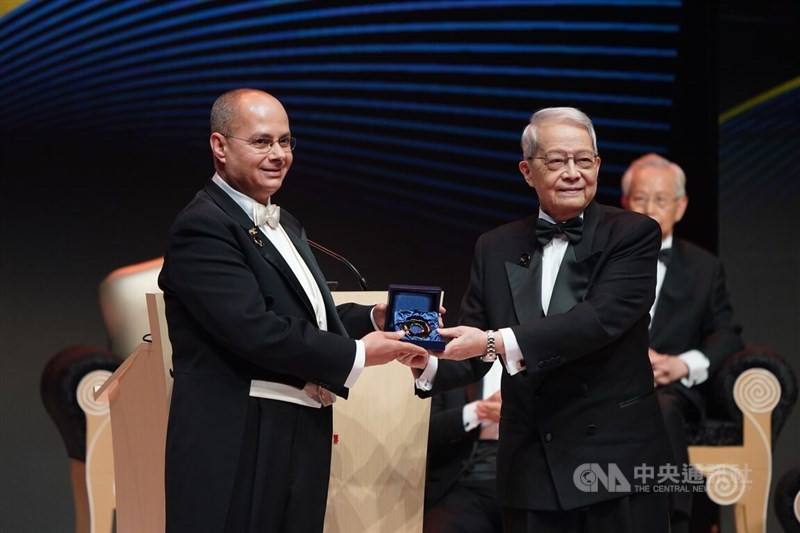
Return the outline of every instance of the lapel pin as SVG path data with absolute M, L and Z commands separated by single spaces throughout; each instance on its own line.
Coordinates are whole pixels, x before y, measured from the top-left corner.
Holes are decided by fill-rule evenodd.
M 254 243 L 259 247 L 263 247 L 263 243 L 261 239 L 259 238 L 258 233 L 258 227 L 254 227 L 250 229 L 249 228 L 248 232 Z
M 531 257 L 529 253 L 522 253 L 519 260 L 519 265 L 527 268 L 530 264 L 531 260 Z

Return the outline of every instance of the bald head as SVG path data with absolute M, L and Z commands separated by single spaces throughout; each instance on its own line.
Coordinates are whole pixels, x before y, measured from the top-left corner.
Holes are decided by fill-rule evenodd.
M 241 116 L 243 109 L 256 103 L 269 105 L 280 109 L 285 113 L 284 109 L 279 100 L 265 91 L 249 88 L 238 88 L 227 92 L 219 96 L 212 106 L 210 118 L 210 127 L 211 133 L 216 132 L 229 135 L 236 125 L 237 118 Z
M 652 153 L 641 157 L 632 163 L 624 175 L 621 182 L 622 193 L 621 204 L 626 208 L 649 216 L 658 222 L 661 227 L 663 239 L 672 235 L 675 224 L 681 220 L 689 203 L 685 193 L 685 175 L 679 166 L 657 154 Z
M 675 197 L 685 196 L 685 189 L 686 179 L 685 174 L 681 167 L 675 163 L 655 153 L 649 153 L 640 157 L 632 162 L 624 174 L 621 180 L 621 188 L 624 195 L 628 195 L 634 176 L 639 172 L 654 168 L 659 169 L 669 174 L 673 178 L 675 185 Z
M 217 99 L 212 107 L 210 143 L 215 169 L 219 176 L 235 189 L 263 204 L 267 203 L 272 194 L 279 190 L 293 160 L 292 150 L 294 146 L 286 111 L 278 99 L 263 91 L 245 88 L 226 92 Z

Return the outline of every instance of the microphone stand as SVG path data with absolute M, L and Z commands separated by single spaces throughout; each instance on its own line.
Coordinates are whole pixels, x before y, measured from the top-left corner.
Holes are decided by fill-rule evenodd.
M 325 247 L 310 239 L 307 239 L 308 244 L 313 248 L 335 259 L 346 266 L 356 277 L 362 290 L 367 291 L 367 283 L 365 279 L 355 267 L 347 258 Z

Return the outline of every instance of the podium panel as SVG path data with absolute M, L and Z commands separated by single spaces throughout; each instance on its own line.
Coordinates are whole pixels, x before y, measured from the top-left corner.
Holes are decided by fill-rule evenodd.
M 147 531 L 163 531 L 165 526 L 164 499 L 164 455 L 168 409 L 166 382 L 161 354 L 149 343 L 142 343 L 95 393 L 96 400 L 107 402 L 110 408 L 111 433 L 113 444 L 114 481 L 116 505 L 117 529 L 118 533 L 135 533 Z
M 385 365 L 366 368 L 346 400 L 338 398 L 334 406 L 331 476 L 325 522 L 325 533 L 362 532 L 366 533 L 397 532 L 419 533 L 422 529 L 423 505 L 430 400 L 421 400 L 414 395 L 413 379 L 409 368 L 396 362 Z M 386 302 L 387 293 L 376 292 L 333 292 L 336 303 L 353 302 L 367 304 Z
M 149 343 L 141 343 L 134 351 L 94 394 L 96 401 L 108 403 L 113 447 L 113 481 L 117 528 L 120 533 L 136 533 L 144 531 L 163 531 L 165 526 L 164 473 L 166 431 L 171 381 L 168 371 L 171 366 L 171 349 L 166 331 L 163 295 L 148 293 L 146 297 L 149 321 L 153 340 Z M 103 527 L 97 531 L 108 531 Z
M 366 368 L 346 400 L 339 398 L 334 405 L 334 433 L 330 485 L 325 523 L 325 533 L 378 532 L 420 533 L 422 524 L 427 438 L 430 401 L 418 399 L 414 394 L 412 374 L 407 366 L 394 362 L 386 365 Z M 90 488 L 103 498 L 92 498 L 91 516 L 97 525 L 92 531 L 105 532 L 110 530 L 109 520 L 115 502 L 118 532 L 164 531 L 164 447 L 172 380 L 169 375 L 172 351 L 167 333 L 163 294 L 146 294 L 152 342 L 141 344 L 101 386 L 87 387 L 87 395 L 101 407 L 97 424 L 110 429 L 103 437 L 107 454 L 106 465 L 110 464 L 113 438 L 113 470 L 87 472 Z M 377 303 L 386 301 L 386 292 L 333 293 L 337 302 Z M 107 410 L 106 403 L 110 408 L 110 424 Z

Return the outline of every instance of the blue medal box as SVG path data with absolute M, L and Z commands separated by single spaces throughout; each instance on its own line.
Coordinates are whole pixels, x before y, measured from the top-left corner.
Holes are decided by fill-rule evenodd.
M 388 303 L 384 331 L 405 331 L 406 335 L 402 340 L 421 346 L 431 351 L 443 351 L 447 341 L 439 335 L 439 309 L 441 304 L 442 294 L 441 288 L 432 286 L 402 285 L 393 284 L 388 287 Z

